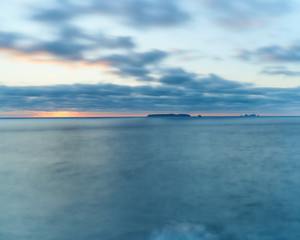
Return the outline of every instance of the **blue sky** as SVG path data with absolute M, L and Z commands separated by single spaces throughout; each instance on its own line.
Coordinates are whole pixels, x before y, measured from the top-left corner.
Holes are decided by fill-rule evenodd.
M 47 3 L 36 0 L 2 0 L 0 4 L 0 65 L 1 69 L 0 90 L 0 116 L 86 116 L 143 115 L 155 112 L 183 112 L 208 115 L 233 115 L 247 113 L 255 113 L 263 115 L 300 115 L 300 43 L 298 25 L 300 21 L 300 3 L 294 0 L 157 0 L 118 0 L 114 1 L 94 0 L 83 1 L 75 0 L 48 0 Z

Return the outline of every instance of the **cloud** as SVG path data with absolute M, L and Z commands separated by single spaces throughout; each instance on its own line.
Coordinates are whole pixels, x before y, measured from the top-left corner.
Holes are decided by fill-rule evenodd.
M 193 73 L 186 72 L 184 69 L 180 68 L 172 68 L 168 69 L 165 69 L 164 71 L 164 75 L 158 80 L 161 82 L 165 84 L 174 85 L 180 85 L 189 83 L 193 82 L 196 75 Z
M 107 36 L 101 33 L 92 35 L 86 33 L 82 30 L 76 27 L 68 25 L 60 27 L 57 37 L 53 40 L 40 40 L 32 37 L 10 32 L 0 32 L 0 47 L 27 53 L 31 53 L 46 52 L 51 54 L 58 59 L 71 60 L 77 60 L 90 61 L 86 53 L 88 51 L 97 51 L 103 49 L 131 49 L 135 47 L 133 40 L 129 37 L 123 37 Z M 28 43 L 23 43 L 25 39 Z
M 41 8 L 35 7 L 31 9 L 32 13 L 32 19 L 36 21 L 41 22 L 56 24 L 65 22 L 71 19 L 75 16 L 80 13 L 80 8 L 77 6 L 66 0 L 59 0 L 61 1 L 56 1 L 56 7 L 50 8 Z
M 257 113 L 274 113 L 284 110 L 294 109 L 299 111 L 300 96 L 299 92 L 300 88 L 259 88 L 249 84 L 244 84 L 233 81 L 227 80 L 212 74 L 205 78 L 199 78 L 191 77 L 190 81 L 194 84 L 182 84 L 179 82 L 176 84 L 163 84 L 156 86 L 128 86 L 112 84 L 81 84 L 65 85 L 43 86 L 0 86 L 0 91 L 1 111 L 16 111 L 20 110 L 31 111 L 84 111 L 126 112 L 136 112 L 140 111 L 149 112 L 158 111 L 203 112 L 233 112 L 242 113 L 251 111 Z
M 144 52 L 136 52 L 132 50 L 136 47 L 131 37 L 122 36 L 120 37 L 107 36 L 102 33 L 90 35 L 86 33 L 81 29 L 71 25 L 64 25 L 59 28 L 57 37 L 51 41 L 35 39 L 31 37 L 9 32 L 0 32 L 0 50 L 9 52 L 14 55 L 28 58 L 32 57 L 32 60 L 41 62 L 45 61 L 41 56 L 47 57 L 48 62 L 56 62 L 60 63 L 64 61 L 68 63 L 79 62 L 97 66 L 102 64 L 109 65 L 113 68 L 112 72 L 121 76 L 130 76 L 137 77 L 144 81 L 153 79 L 148 75 L 151 69 L 168 56 L 167 52 L 156 49 Z M 102 50 L 108 50 L 111 49 L 126 50 L 118 54 L 104 54 Z M 26 45 L 23 40 L 27 41 Z
M 37 21 L 41 21 L 49 23 L 55 23 L 63 21 L 67 21 L 86 15 L 96 14 L 97 15 L 109 17 L 113 17 L 115 21 L 128 26 L 141 27 L 160 27 L 177 25 L 186 22 L 190 17 L 178 4 L 178 0 L 126 0 L 116 1 L 92 0 L 83 5 L 78 5 L 70 1 L 57 1 L 57 8 L 41 9 L 36 9 L 33 15 L 33 19 Z
M 300 71 L 292 71 L 283 66 L 278 66 L 276 67 L 267 67 L 263 69 L 260 73 L 270 75 L 278 75 L 289 76 L 293 77 L 296 76 L 300 76 Z
M 100 58 L 103 61 L 111 63 L 109 64 L 118 69 L 114 72 L 122 76 L 129 76 L 144 77 L 149 73 L 150 73 L 148 69 L 149 65 L 154 65 L 158 63 L 168 56 L 167 52 L 166 52 L 159 50 L 153 50 L 141 53 L 131 52 L 124 54 L 115 54 Z
M 290 5 L 290 1 L 286 0 L 226 0 L 199 0 L 202 2 L 208 7 L 213 14 L 212 15 L 215 19 L 219 25 L 223 26 L 230 29 L 242 30 L 246 28 L 251 28 L 263 25 L 272 18 L 276 18 L 281 15 L 287 13 L 291 9 Z
M 160 62 L 167 58 L 169 53 L 164 51 L 155 49 L 144 52 L 134 52 L 135 45 L 130 37 L 117 37 L 105 36 L 104 34 L 90 35 L 78 28 L 70 25 L 66 25 L 60 29 L 56 39 L 49 41 L 35 39 L 25 36 L 7 32 L 0 32 L 0 51 L 5 51 L 15 56 L 24 58 L 39 63 L 46 63 L 67 64 L 67 66 L 78 63 L 96 67 L 106 67 L 109 73 L 117 74 L 122 77 L 132 77 L 142 81 L 154 81 L 153 77 L 150 76 L 155 70 Z M 104 53 L 100 50 L 115 49 L 124 50 L 123 53 L 113 54 Z M 26 39 L 30 43 L 21 43 Z
M 15 43 L 20 39 L 26 38 L 20 34 L 16 33 L 0 31 L 0 46 L 3 48 L 14 48 Z
M 248 50 L 242 49 L 238 56 L 237 57 L 243 60 L 256 60 L 266 62 L 277 62 L 292 63 L 296 63 L 300 62 L 300 45 L 299 43 L 288 46 L 284 46 L 274 45 L 262 47 L 254 50 Z
M 236 90 L 241 91 L 239 90 L 244 90 L 249 87 L 251 87 L 254 85 L 247 83 L 243 83 L 224 79 L 214 74 L 211 74 L 207 77 L 199 77 L 196 73 L 187 72 L 181 68 L 172 68 L 170 69 L 166 69 L 163 76 L 157 80 L 166 85 L 171 85 L 204 92 L 207 90 L 210 94 L 213 93 L 218 93 L 225 92 L 225 93 L 229 90 L 232 92 Z

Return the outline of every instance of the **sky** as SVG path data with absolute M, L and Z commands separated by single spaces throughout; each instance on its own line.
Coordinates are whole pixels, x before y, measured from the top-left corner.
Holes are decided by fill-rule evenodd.
M 142 116 L 152 113 L 188 113 L 192 115 L 234 115 L 247 114 L 300 116 L 300 39 L 299 35 L 300 13 L 300 1 L 292 0 L 119 0 L 112 1 L 102 0 L 46 0 L 1 0 L 0 5 L 0 117 L 85 117 L 108 116 Z

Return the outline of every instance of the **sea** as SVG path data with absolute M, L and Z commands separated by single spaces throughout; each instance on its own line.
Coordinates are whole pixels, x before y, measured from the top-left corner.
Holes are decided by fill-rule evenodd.
M 300 240 L 300 117 L 195 117 L 193 118 L 89 118 L 33 119 L 0 119 L 0 240 Z

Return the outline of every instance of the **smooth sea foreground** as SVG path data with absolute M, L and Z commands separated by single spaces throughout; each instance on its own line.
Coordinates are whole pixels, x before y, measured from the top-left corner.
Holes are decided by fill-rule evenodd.
M 163 118 L 156 119 L 140 118 L 50 119 L 0 119 L 0 239 L 7 240 L 300 240 L 300 117 L 259 117 L 257 118 L 185 118 L 181 119 Z

